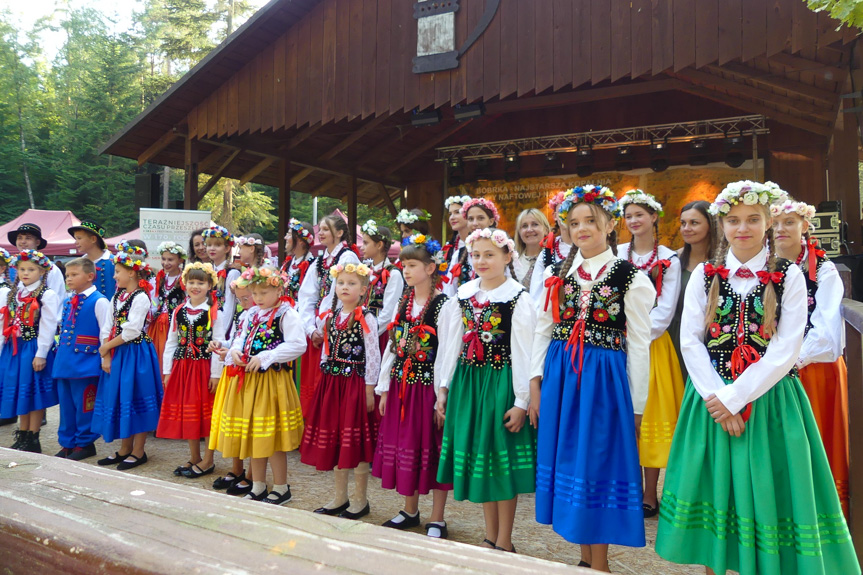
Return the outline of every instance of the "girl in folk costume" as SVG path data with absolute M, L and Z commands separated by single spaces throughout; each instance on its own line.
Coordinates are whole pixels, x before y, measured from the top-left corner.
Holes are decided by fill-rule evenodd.
M 461 317 L 438 326 L 444 364 L 436 372 L 440 378 L 437 412 L 445 421 L 437 481 L 444 484 L 454 483 L 454 498 L 483 504 L 486 531 L 483 545 L 515 553 L 511 539 L 518 495 L 535 491 L 535 437 L 532 429 L 524 424 L 530 395 L 529 379 L 532 338 L 526 336 L 534 332 L 536 317 L 535 306 L 521 284 L 505 275 L 506 267 L 512 265 L 514 243 L 503 230 L 485 229 L 473 231 L 466 240 L 478 278 L 459 287 L 457 302 Z
M 461 259 L 466 256 L 467 249 L 464 241 L 469 233 L 467 222 L 461 213 L 461 209 L 466 202 L 470 200 L 470 196 L 451 196 L 445 200 L 445 208 L 449 214 L 448 222 L 453 232 L 450 240 L 443 248 L 444 260 L 447 264 L 448 272 L 443 281 L 443 292 L 449 297 L 455 297 L 458 286 L 458 277 L 453 277 L 452 271 Z
M 97 461 L 101 465 L 117 465 L 119 470 L 131 469 L 147 462 L 145 450 L 147 434 L 157 428 L 163 391 L 155 348 L 145 330 L 145 323 L 151 304 L 149 293 L 151 287 L 146 278 L 151 272 L 144 259 L 137 259 L 123 251 L 114 256 L 117 291 L 112 299 L 113 321 L 102 330 L 100 351 L 103 373 L 98 386 L 91 429 L 109 443 L 118 437 L 122 440 L 120 449 L 114 455 Z
M 308 410 L 321 376 L 320 365 L 321 348 L 324 340 L 323 333 L 323 316 L 330 310 L 335 294 L 332 275 L 328 272 L 335 265 L 360 264 L 359 259 L 352 246 L 350 232 L 346 222 L 336 214 L 330 214 L 319 223 L 318 239 L 325 249 L 324 253 L 319 256 L 306 274 L 300 289 L 298 300 L 298 309 L 308 341 L 308 350 L 301 360 L 302 368 L 301 372 L 300 395 L 304 415 Z
M 289 364 L 306 351 L 306 342 L 298 315 L 283 293 L 288 278 L 272 266 L 245 269 L 235 285 L 242 287 L 251 286 L 256 306 L 250 309 L 240 335 L 233 342 L 226 360 L 226 370 L 215 399 L 209 448 L 220 451 L 224 457 L 242 458 L 251 457 L 253 484 L 246 498 L 281 506 L 291 500 L 292 496 L 287 480 L 287 452 L 299 448 L 303 427 L 302 411 Z M 268 494 L 266 480 L 268 458 L 272 468 L 274 485 Z
M 267 260 L 263 238 L 258 234 L 254 233 L 247 236 L 242 236 L 235 238 L 235 243 L 238 247 L 238 256 L 240 261 L 241 267 L 262 267 L 266 262 L 267 266 L 271 263 Z
M 367 491 L 369 464 L 373 461 L 377 428 L 374 420 L 375 398 L 374 391 L 380 371 L 380 352 L 376 317 L 362 306 L 372 271 L 364 264 L 335 264 L 328 270 L 334 281 L 332 301 L 324 317 L 324 342 L 320 365 L 323 375 L 305 414 L 307 423 L 300 451 L 301 461 L 321 471 L 335 470 L 335 498 L 314 512 L 357 520 L 370 512 Z M 354 469 L 355 492 L 350 503 L 347 490 L 348 477 L 350 469 Z
M 286 295 L 296 302 L 298 300 L 300 287 L 310 266 L 314 263 L 315 259 L 311 252 L 311 247 L 314 243 L 314 235 L 313 228 L 310 224 L 291 218 L 289 225 L 290 231 L 285 235 L 287 257 L 281 268 L 281 272 L 286 273 L 290 279 L 286 291 Z
M 640 462 L 644 469 L 644 517 L 654 517 L 658 512 L 657 492 L 660 469 L 667 465 L 669 450 L 683 395 L 684 385 L 677 355 L 667 330 L 675 312 L 679 295 L 681 268 L 679 259 L 674 251 L 658 243 L 658 219 L 664 215 L 661 204 L 651 195 L 636 189 L 626 192 L 619 202 L 627 228 L 632 236 L 632 241 L 619 247 L 620 258 L 624 259 L 649 276 L 656 290 L 656 299 L 651 313 L 650 384 L 640 432 L 639 449 Z
M 553 228 L 540 243 L 542 249 L 535 265 L 537 272 L 532 275 L 529 290 L 534 300 L 539 304 L 544 287 L 543 283 L 544 271 L 548 266 L 563 262 L 569 254 L 572 245 L 567 224 L 559 221 L 558 209 L 570 191 L 566 190 L 555 194 L 548 202 L 548 206 L 553 218 Z
M 543 246 L 548 243 L 546 239 L 551 232 L 551 227 L 546 217 L 540 209 L 531 208 L 522 211 L 516 219 L 516 229 L 515 246 L 520 258 L 515 262 L 516 278 L 529 292 L 533 283 L 534 274 L 541 277 L 545 267 L 542 262 L 547 258 L 539 259 L 543 252 L 547 252 L 546 257 L 551 253 L 551 249 Z M 538 289 L 536 293 L 530 292 L 534 301 L 538 301 L 542 291 Z
M 153 342 L 161 366 L 163 366 L 163 357 L 171 320 L 175 310 L 186 300 L 186 294 L 181 277 L 187 254 L 183 247 L 173 241 L 165 241 L 158 246 L 157 251 L 160 255 L 162 268 L 151 282 L 153 290 L 153 306 L 151 312 L 154 320 L 150 325 L 148 333 Z
M 394 489 L 405 498 L 405 508 L 383 525 L 401 530 L 420 526 L 419 497 L 433 491 L 433 509 L 430 522 L 425 527 L 430 537 L 447 538 L 447 529 L 443 514 L 448 492 L 453 486 L 437 482 L 438 461 L 441 447 L 443 421 L 435 411 L 439 379 L 435 368 L 441 364 L 443 356 L 438 353 L 439 342 L 437 330 L 444 314 L 449 313 L 452 322 L 459 322 L 461 313 L 456 300 L 450 300 L 436 288 L 439 264 L 445 261 L 438 242 L 424 235 L 415 235 L 406 239 L 400 256 L 404 275 L 409 288 L 400 300 L 389 325 L 391 344 L 385 351 L 376 392 L 381 396 L 380 411 L 383 418 L 371 475 L 381 478 L 383 489 Z
M 608 545 L 613 544 L 639 547 L 645 545 L 637 439 L 647 395 L 650 336 L 650 312 L 656 293 L 648 278 L 631 263 L 616 256 L 616 225 L 622 214 L 613 192 L 606 187 L 587 186 L 571 189 L 559 207 L 558 220 L 567 227 L 575 247 L 563 262 L 545 269 L 543 305 L 537 326 L 532 361 L 530 420 L 538 430 L 536 518 L 539 523 L 550 524 L 565 540 L 581 544 L 581 565 L 608 572 Z
M 665 477 L 656 548 L 658 555 L 673 562 L 706 565 L 708 575 L 733 570 L 743 575 L 861 574 L 811 406 L 795 372 L 807 320 L 806 285 L 800 268 L 772 254 L 773 242 L 769 205 L 786 197 L 776 184 L 744 181 L 727 185 L 711 206 L 711 213 L 717 215 L 724 235 L 713 262 L 697 267 L 686 290 L 681 335 L 683 353 L 692 385 L 687 386 Z
M 788 200 L 771 206 L 777 255 L 795 263 L 803 271 L 807 289 L 808 317 L 803 343 L 796 363 L 802 385 L 809 398 L 845 514 L 848 517 L 848 478 L 849 474 L 847 370 L 843 356 L 844 338 L 841 304 L 844 292 L 843 284 L 834 264 L 827 259 L 824 252 L 818 248 L 817 241 L 809 236 L 809 220 L 815 215 L 815 208 L 805 203 Z
M 500 220 L 500 215 L 496 206 L 492 201 L 485 198 L 474 198 L 466 201 L 461 207 L 461 217 L 465 220 L 467 227 L 466 233 L 469 234 L 476 230 L 480 230 L 488 228 L 496 228 Z M 450 269 L 449 276 L 454 284 L 458 287 L 474 279 L 476 275 L 473 269 L 470 248 L 466 248 L 460 255 L 458 260 Z M 509 277 L 514 277 L 514 266 L 510 265 L 505 269 Z M 513 260 L 516 254 L 513 253 Z
M 187 265 L 183 271 L 182 282 L 185 286 L 188 300 L 176 308 L 172 315 L 168 337 L 163 353 L 163 378 L 165 390 L 157 432 L 159 438 L 184 439 L 189 442 L 190 456 L 188 463 L 175 469 L 174 474 L 194 478 L 212 473 L 215 469 L 212 450 L 207 449 L 202 459 L 200 449 L 200 439 L 210 434 L 213 397 L 222 369 L 218 354 L 211 353 L 210 346 L 213 337 L 214 311 L 208 297 L 218 278 L 210 264 L 195 263 Z
M 403 239 L 409 237 L 413 234 L 417 233 L 427 235 L 430 233 L 429 223 L 432 216 L 427 211 L 417 208 L 409 210 L 403 209 L 396 215 L 396 221 L 399 226 L 399 230 Z
M 10 262 L 17 272 L 17 286 L 0 285 L 0 315 L 2 319 L 2 331 L 0 335 L 0 419 L 19 417 L 19 426 L 12 448 L 41 454 L 40 431 L 45 409 L 59 404 L 57 387 L 51 375 L 55 353 L 54 339 L 59 321 L 57 295 L 45 284 L 46 276 L 53 265 L 44 254 L 35 250 L 24 250 Z
M 235 237 L 224 227 L 216 225 L 203 231 L 207 252 L 218 278 L 214 291 L 213 297 L 218 303 L 218 312 L 216 312 L 216 322 L 213 338 L 222 345 L 227 345 L 227 336 L 231 322 L 235 320 L 236 300 L 234 295 L 229 286 L 239 278 L 240 271 L 231 267 L 229 261 L 232 249 L 235 244 Z
M 370 220 L 362 226 L 363 239 L 362 252 L 371 271 L 370 284 L 366 294 L 365 306 L 378 318 L 378 332 L 382 354 L 389 339 L 387 328 L 389 321 L 393 316 L 399 301 L 404 291 L 404 280 L 402 274 L 397 266 L 390 264 L 387 255 L 392 243 L 392 237 L 389 228 L 378 226 L 374 220 Z
M 680 345 L 680 325 L 683 313 L 684 294 L 692 272 L 700 264 L 705 262 L 712 257 L 718 243 L 716 219 L 709 214 L 710 201 L 698 200 L 686 204 L 681 208 L 680 217 L 680 233 L 685 245 L 677 251 L 681 266 L 681 277 L 679 294 L 675 314 L 669 327 L 668 332 L 676 349 L 683 379 L 685 382 L 688 377 Z

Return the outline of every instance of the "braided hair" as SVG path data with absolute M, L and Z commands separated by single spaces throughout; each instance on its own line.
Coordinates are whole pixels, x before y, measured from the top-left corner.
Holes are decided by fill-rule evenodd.
M 413 260 L 421 262 L 424 265 L 435 263 L 428 251 L 422 245 L 410 244 L 403 248 L 400 254 L 400 261 L 407 261 Z M 408 302 L 412 300 L 411 295 L 415 293 L 415 287 L 411 287 L 404 291 L 399 301 L 397 318 L 404 318 L 408 312 L 407 308 Z M 430 276 L 431 282 L 431 291 L 429 297 L 418 316 L 421 320 L 425 317 L 428 310 L 436 296 L 440 293 L 435 284 L 434 273 Z M 388 330 L 390 343 L 390 350 L 397 355 L 398 342 L 395 335 L 396 321 Z M 415 342 L 416 335 L 408 333 L 402 337 L 408 337 L 405 349 L 412 350 Z
M 334 286 L 330 309 L 333 313 L 326 319 L 327 333 L 332 333 L 335 326 L 336 317 L 340 312 L 343 306 L 338 306 L 339 302 L 337 294 L 337 290 Z M 362 286 L 367 290 L 369 283 L 370 277 L 357 274 L 360 279 Z M 353 326 L 355 322 L 354 314 L 351 313 L 348 319 L 348 323 L 346 329 L 350 330 Z M 362 309 L 364 298 L 362 295 L 358 303 L 357 308 Z M 339 277 L 335 277 L 332 281 L 336 282 Z

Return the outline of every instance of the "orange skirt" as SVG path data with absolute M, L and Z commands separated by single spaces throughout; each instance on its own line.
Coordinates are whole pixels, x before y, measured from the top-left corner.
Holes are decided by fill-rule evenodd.
M 161 374 L 163 366 L 163 355 L 170 325 L 170 315 L 166 313 L 162 313 L 150 324 L 148 334 L 151 338 L 157 354 Z
M 845 516 L 848 517 L 849 507 L 848 481 L 849 475 L 849 439 L 847 369 L 843 357 L 832 363 L 812 363 L 799 370 L 801 382 L 809 398 L 824 446 Z

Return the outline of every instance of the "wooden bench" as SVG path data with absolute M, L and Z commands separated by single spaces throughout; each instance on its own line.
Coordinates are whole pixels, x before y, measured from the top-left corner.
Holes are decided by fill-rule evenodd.
M 448 541 L 439 541 L 420 535 L 315 514 L 286 507 L 276 507 L 72 461 L 0 448 L 0 574 L 60 573 L 65 574 L 214 574 L 277 573 L 286 575 L 335 572 L 411 575 L 428 572 L 527 574 L 591 573 L 585 569 Z

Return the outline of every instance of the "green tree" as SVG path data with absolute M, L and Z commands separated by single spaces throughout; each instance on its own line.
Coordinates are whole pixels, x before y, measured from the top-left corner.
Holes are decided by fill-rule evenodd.
M 275 208 L 274 202 L 266 193 L 252 188 L 250 184 L 240 187 L 234 180 L 224 179 L 215 185 L 199 204 L 199 209 L 212 211 L 212 220 L 238 234 L 246 234 L 251 233 L 262 227 L 266 230 L 273 230 L 278 220 L 274 214 Z
M 815 12 L 826 11 L 833 17 L 851 26 L 860 28 L 863 27 L 863 2 L 860 0 L 807 0 L 808 7 Z

